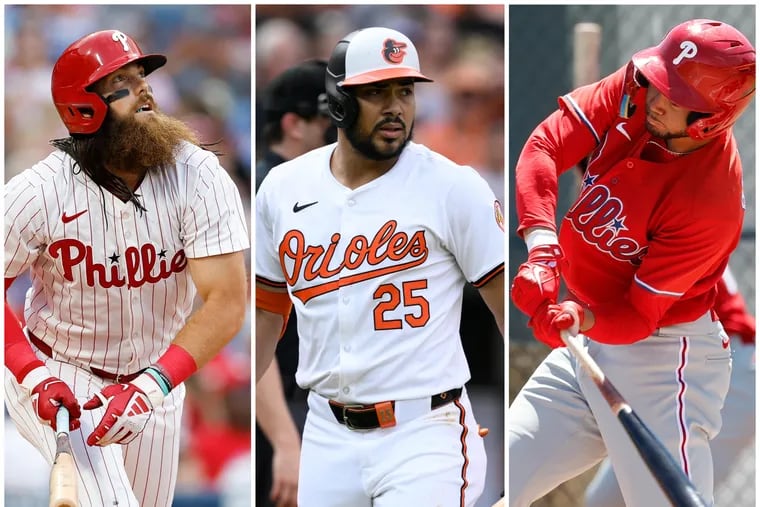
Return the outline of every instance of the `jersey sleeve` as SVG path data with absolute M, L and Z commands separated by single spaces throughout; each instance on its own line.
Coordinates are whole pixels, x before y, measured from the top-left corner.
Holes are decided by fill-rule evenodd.
M 716 287 L 717 292 L 714 307 L 715 311 L 724 327 L 725 331 L 732 336 L 738 336 L 745 343 L 755 343 L 756 323 L 754 317 L 748 312 L 748 308 L 742 295 L 739 291 L 737 282 L 731 270 L 727 267 L 718 283 Z
M 255 236 L 255 265 L 256 281 L 264 286 L 280 290 L 286 286 L 284 276 L 279 261 L 274 236 L 274 213 L 272 207 L 272 178 L 264 178 L 255 198 L 256 219 Z
M 31 171 L 26 171 L 11 179 L 5 186 L 4 200 L 5 206 L 4 224 L 5 240 L 4 254 L 5 264 L 5 279 L 13 279 L 25 271 L 43 251 L 47 243 L 47 221 L 42 202 L 44 198 L 40 189 L 39 181 L 35 180 L 40 176 Z
M 451 188 L 444 204 L 450 217 L 450 237 L 448 246 L 468 281 L 477 287 L 481 287 L 504 270 L 505 255 L 504 220 L 501 205 L 485 180 L 476 173 L 473 168 L 464 167 L 461 179 Z
M 579 88 L 559 98 L 559 109 L 538 125 L 524 145 L 515 169 L 516 187 L 516 203 L 518 218 L 518 234 L 531 227 L 544 227 L 556 231 L 556 208 L 558 193 L 558 176 L 575 165 L 594 150 L 619 113 L 620 103 L 622 102 L 625 67 L 598 82 Z
M 199 163 L 197 180 L 189 196 L 183 219 L 183 226 L 185 246 L 185 252 L 188 258 L 200 258 L 245 250 L 250 247 L 244 210 L 238 190 L 228 173 L 221 166 L 216 157 L 206 151 L 200 151 L 195 156 L 208 155 Z

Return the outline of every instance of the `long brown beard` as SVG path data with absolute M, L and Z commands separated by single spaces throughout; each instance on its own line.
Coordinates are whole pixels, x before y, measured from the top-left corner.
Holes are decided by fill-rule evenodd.
M 116 120 L 109 112 L 102 127 L 96 134 L 84 136 L 77 135 L 51 141 L 52 145 L 68 154 L 75 162 L 74 171 L 84 171 L 99 187 L 108 191 L 124 202 L 132 202 L 140 211 L 146 211 L 136 193 L 120 178 L 105 167 L 137 174 L 141 177 L 149 170 L 161 170 L 175 163 L 174 157 L 182 140 L 199 145 L 196 135 L 185 124 L 178 120 L 159 113 L 149 122 L 139 122 L 133 118 L 125 120 Z
M 153 118 L 143 121 L 139 121 L 133 117 L 122 119 L 112 118 L 104 127 L 102 134 L 104 139 L 102 159 L 107 167 L 122 171 L 136 173 L 141 175 L 150 169 L 157 170 L 174 165 L 177 151 L 182 141 L 186 141 L 192 144 L 198 145 L 198 140 L 195 134 L 187 125 L 180 121 L 156 111 Z

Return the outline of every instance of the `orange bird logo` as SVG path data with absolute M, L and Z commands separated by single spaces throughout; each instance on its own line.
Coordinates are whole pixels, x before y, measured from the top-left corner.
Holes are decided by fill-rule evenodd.
M 408 46 L 402 42 L 398 42 L 392 39 L 386 39 L 383 44 L 382 55 L 387 62 L 394 64 L 401 64 L 406 54 L 405 48 Z

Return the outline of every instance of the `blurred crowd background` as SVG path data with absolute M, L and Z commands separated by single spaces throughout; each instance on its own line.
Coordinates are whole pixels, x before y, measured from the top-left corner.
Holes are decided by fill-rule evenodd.
M 410 38 L 418 50 L 422 72 L 436 82 L 415 86 L 417 108 L 413 139 L 459 164 L 472 166 L 488 181 L 497 197 L 504 203 L 504 44 L 505 40 L 504 5 L 367 5 L 330 5 L 256 5 L 255 10 L 256 156 L 259 161 L 265 154 L 262 132 L 266 119 L 263 115 L 263 93 L 270 82 L 288 68 L 310 59 L 328 60 L 334 46 L 344 36 L 357 29 L 372 26 L 383 26 L 401 31 Z M 478 423 L 491 429 L 485 441 L 489 461 L 486 488 L 477 506 L 491 506 L 501 495 L 504 488 L 504 343 L 489 312 L 474 288 L 466 287 L 460 332 L 472 375 L 468 389 Z
M 509 7 L 509 179 L 514 182 L 514 168 L 525 141 L 537 124 L 557 108 L 557 98 L 583 83 L 574 82 L 574 28 L 578 23 L 591 22 L 600 24 L 602 31 L 595 78 L 591 82 L 606 76 L 627 63 L 636 51 L 657 45 L 673 26 L 690 19 L 704 18 L 720 20 L 729 23 L 744 33 L 750 41 L 756 41 L 754 5 L 675 5 L 669 6 L 619 5 L 514 5 Z M 746 213 L 741 241 L 729 262 L 750 311 L 754 313 L 756 297 L 755 292 L 756 148 L 755 99 L 734 127 L 744 171 L 744 188 L 746 200 Z M 509 303 L 509 401 L 511 401 L 549 349 L 535 340 L 527 324 L 528 318 Z M 730 481 L 716 491 L 716 505 L 748 506 L 755 505 L 755 472 L 754 449 L 749 449 L 736 465 Z M 582 494 L 596 468 L 578 478 L 567 482 L 533 505 L 537 507 L 557 506 L 570 507 L 583 505 Z M 515 234 L 517 219 L 514 203 L 514 188 L 510 185 L 509 204 L 509 264 L 510 280 L 527 256 L 524 241 Z M 557 214 L 561 218 L 577 196 L 576 171 L 564 173 L 560 180 L 560 191 Z
M 51 72 L 56 59 L 70 43 L 89 33 L 105 29 L 117 29 L 131 36 L 145 53 L 165 53 L 169 63 L 148 77 L 160 110 L 192 125 L 203 143 L 214 143 L 222 164 L 236 182 L 250 218 L 252 145 L 251 126 L 251 5 L 47 5 L 23 6 L 9 5 L 5 7 L 5 144 L 4 175 L 5 181 L 47 156 L 52 150 L 49 140 L 68 136 L 52 104 L 50 89 Z M 225 507 L 251 505 L 251 377 L 250 314 L 244 326 L 226 350 L 190 380 L 183 419 L 182 442 L 175 506 L 214 506 Z M 46 505 L 48 468 L 33 448 L 20 437 L 6 415 L 5 432 L 5 505 L 20 507 Z M 24 295 L 29 286 L 28 278 L 18 278 L 7 295 L 17 314 L 22 315 Z

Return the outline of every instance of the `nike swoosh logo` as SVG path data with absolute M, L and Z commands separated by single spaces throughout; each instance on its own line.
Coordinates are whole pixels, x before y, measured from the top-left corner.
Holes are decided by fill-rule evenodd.
M 313 202 L 302 205 L 299 206 L 298 202 L 295 203 L 293 207 L 293 213 L 297 213 L 305 209 L 318 203 L 318 201 Z
M 73 215 L 68 216 L 65 211 L 62 215 L 61 219 L 64 224 L 68 223 L 76 219 L 88 211 L 89 210 L 85 210 L 80 212 Z
M 631 138 L 625 129 L 625 126 L 626 122 L 622 122 L 618 124 L 617 124 L 615 128 L 624 136 L 631 142 Z

